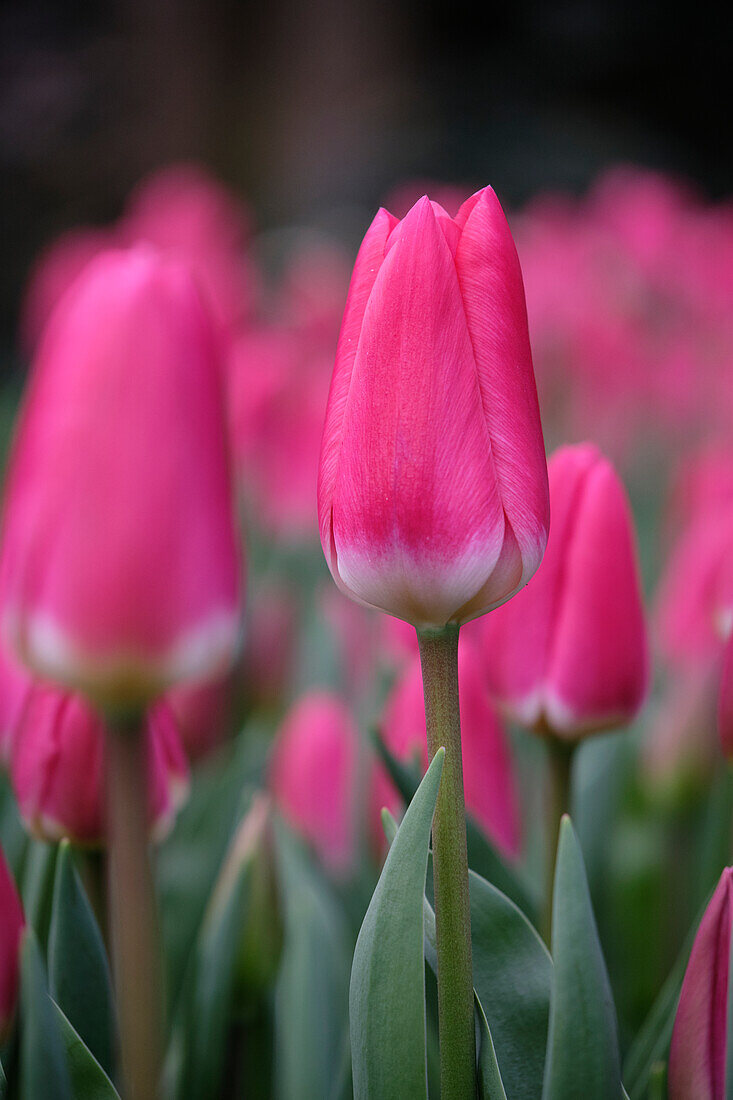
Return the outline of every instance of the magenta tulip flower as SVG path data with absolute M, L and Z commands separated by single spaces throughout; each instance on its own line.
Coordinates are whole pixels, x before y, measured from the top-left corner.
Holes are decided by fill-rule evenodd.
M 503 707 L 524 726 L 546 728 L 559 738 L 571 740 L 590 732 L 626 723 L 635 716 L 645 697 L 648 679 L 647 641 L 632 518 L 623 486 L 610 463 L 589 443 L 559 449 L 548 463 L 553 521 L 547 552 L 537 575 L 526 589 L 482 624 L 490 688 Z
M 104 781 L 105 731 L 102 721 L 83 696 L 69 693 L 45 684 L 35 684 L 30 692 L 14 738 L 11 766 L 11 778 L 20 813 L 29 829 L 39 838 L 55 842 L 66 836 L 77 844 L 97 845 L 106 841 Z M 149 711 L 145 725 L 148 813 L 151 832 L 157 840 L 166 834 L 188 790 L 188 767 L 173 715 L 167 704 L 159 702 Z
M 143 706 L 175 682 L 212 677 L 231 660 L 239 634 L 240 558 L 228 458 L 222 377 L 210 323 L 188 270 L 144 245 L 130 250 L 107 252 L 90 263 L 62 300 L 47 327 L 20 420 L 11 461 L 5 507 L 0 581 L 2 626 L 10 646 L 40 675 L 82 692 L 106 706 Z
M 522 277 L 513 241 L 496 195 L 487 187 L 464 203 L 455 219 L 423 197 L 401 222 L 381 209 L 366 234 L 356 261 L 340 335 L 323 436 L 319 481 L 319 523 L 323 550 L 336 584 L 351 597 L 424 628 L 463 623 L 497 606 L 528 581 L 540 563 L 546 542 L 549 516 L 546 464 L 529 343 Z
M 668 1100 L 724 1100 L 726 1093 L 725 1087 L 727 1030 L 727 1007 L 731 929 L 731 907 L 733 903 L 733 868 L 726 867 L 702 919 L 692 949 L 683 983 L 673 1029 L 668 1069 Z
M 476 647 L 462 637 L 459 646 L 458 668 L 461 724 L 461 737 L 466 806 L 488 835 L 506 855 L 517 856 L 520 844 L 520 830 L 515 781 L 510 751 L 504 731 L 489 698 L 483 665 Z M 381 727 L 386 746 L 400 759 L 405 761 L 416 755 L 424 773 L 428 765 L 424 697 L 419 657 L 417 654 L 399 678 L 387 703 Z
M 13 1019 L 18 995 L 20 939 L 25 922 L 21 903 L 13 880 L 0 847 L 0 1047 L 5 1042 Z
M 0 766 L 7 765 L 10 758 L 15 731 L 33 681 L 25 669 L 15 661 L 13 657 L 0 646 Z

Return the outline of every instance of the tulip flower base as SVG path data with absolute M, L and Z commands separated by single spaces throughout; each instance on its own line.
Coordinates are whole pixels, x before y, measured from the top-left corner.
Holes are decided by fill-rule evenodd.
M 448 627 L 441 631 L 417 631 L 423 674 L 428 752 L 432 759 L 441 747 L 445 747 L 445 761 L 433 824 L 433 863 L 437 942 L 439 1029 L 441 1064 L 441 1095 L 444 1100 L 463 1100 L 472 1096 L 475 1089 L 475 1039 L 471 941 L 471 927 L 458 686 L 458 627 Z

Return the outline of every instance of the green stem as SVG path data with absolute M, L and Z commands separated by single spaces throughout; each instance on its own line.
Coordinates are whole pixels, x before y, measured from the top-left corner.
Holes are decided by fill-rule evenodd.
M 562 741 L 549 732 L 546 736 L 549 770 L 549 787 L 547 803 L 547 840 L 545 894 L 545 905 L 542 931 L 546 942 L 550 947 L 551 941 L 554 881 L 561 819 L 564 814 L 570 811 L 571 782 L 575 744 Z
M 424 691 L 428 750 L 430 759 L 442 745 L 446 754 L 433 824 L 433 865 L 438 965 L 438 1003 L 441 1074 L 441 1100 L 474 1100 L 476 1087 L 474 1010 L 470 912 L 458 686 L 458 627 L 446 627 L 443 631 L 418 632 Z
M 162 990 L 155 901 L 148 847 L 147 756 L 143 721 L 133 724 L 109 723 L 106 743 L 110 921 L 121 1050 L 125 1100 L 155 1100 L 160 1094 L 162 1035 Z

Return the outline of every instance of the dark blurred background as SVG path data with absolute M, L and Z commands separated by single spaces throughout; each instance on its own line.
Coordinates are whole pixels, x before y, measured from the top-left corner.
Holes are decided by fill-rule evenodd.
M 260 226 L 308 222 L 355 236 L 363 226 L 362 209 L 374 207 L 404 177 L 482 184 L 491 181 L 509 206 L 546 187 L 581 190 L 604 165 L 629 161 L 683 175 L 712 197 L 729 193 L 733 166 L 729 129 L 730 37 L 703 5 L 688 5 L 682 17 L 664 0 L 564 0 L 555 4 L 534 0 L 497 6 L 462 1 L 413 7 L 404 0 L 275 0 L 255 5 L 226 0 L 5 0 L 0 8 L 0 156 L 2 160 L 0 342 L 6 353 L 14 344 L 19 297 L 31 260 L 43 243 L 65 227 L 114 218 L 132 184 L 156 166 L 180 158 L 201 160 L 248 197 Z

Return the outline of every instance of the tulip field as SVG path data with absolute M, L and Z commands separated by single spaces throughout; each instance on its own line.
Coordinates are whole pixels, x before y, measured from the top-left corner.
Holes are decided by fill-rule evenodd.
M 201 165 L 181 162 L 141 179 L 114 220 L 75 227 L 48 241 L 29 270 L 17 323 L 17 369 L 0 390 L 0 441 L 4 462 L 0 531 L 0 1100 L 729 1100 L 733 1095 L 733 773 L 733 206 L 701 196 L 687 181 L 624 165 L 604 171 L 582 195 L 546 191 L 515 207 L 487 187 L 404 183 L 342 231 L 260 228 L 255 209 Z

